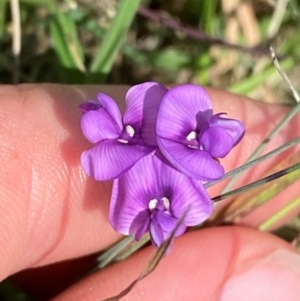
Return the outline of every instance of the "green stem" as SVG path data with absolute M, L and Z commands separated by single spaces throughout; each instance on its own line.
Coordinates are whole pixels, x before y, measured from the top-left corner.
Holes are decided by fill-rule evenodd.
M 267 231 L 269 230 L 281 220 L 296 208 L 300 206 L 300 196 L 293 201 L 287 205 L 274 215 L 265 221 L 259 226 L 259 230 L 263 231 Z
M 300 142 L 300 137 L 298 137 L 288 142 L 268 153 L 262 156 L 243 165 L 226 173 L 221 179 L 204 184 L 204 187 L 207 188 L 216 184 L 228 178 L 236 175 L 253 166 L 256 165 L 261 162 L 286 150 L 291 147 Z
M 220 195 L 213 198 L 211 199 L 215 202 L 217 202 L 234 195 L 238 194 L 242 192 L 248 191 L 252 189 L 260 186 L 266 183 L 270 182 L 283 176 L 285 176 L 292 173 L 292 172 L 296 172 L 297 173 L 296 178 L 298 175 L 300 167 L 300 162 L 299 162 L 285 169 L 279 171 L 275 173 L 257 181 L 251 183 L 245 186 Z M 291 177 L 294 179 L 296 177 Z

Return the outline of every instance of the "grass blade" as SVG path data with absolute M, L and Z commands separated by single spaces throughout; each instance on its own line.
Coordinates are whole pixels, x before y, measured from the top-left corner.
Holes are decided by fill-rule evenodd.
M 298 103 L 289 113 L 284 116 L 281 120 L 273 129 L 269 134 L 264 140 L 252 154 L 248 159 L 246 162 L 247 163 L 256 158 L 257 156 L 272 139 L 282 128 L 285 124 L 295 116 L 300 110 L 300 103 Z M 232 187 L 238 176 L 234 176 L 231 181 L 227 184 L 223 191 L 225 192 L 229 190 Z
M 300 111 L 300 107 L 299 96 L 292 84 L 285 73 L 282 69 L 277 59 L 274 51 L 272 47 L 270 47 L 271 56 L 273 60 L 275 66 L 278 71 L 282 77 L 284 81 L 290 90 L 295 100 L 298 104 L 286 115 L 282 118 L 261 144 L 259 146 L 252 154 L 248 159 L 246 162 L 247 163 L 252 160 L 256 158 L 257 156 L 271 140 L 281 129 L 282 127 Z M 232 187 L 238 176 L 234 176 L 229 182 L 224 189 L 223 192 L 227 191 Z
M 105 267 L 117 257 L 120 253 L 121 252 L 133 241 L 133 237 L 131 236 L 126 236 L 119 241 L 113 246 L 103 253 L 97 258 L 97 263 L 98 261 L 97 267 L 94 269 L 101 269 Z
M 213 28 L 212 28 L 214 21 L 215 17 L 214 15 L 216 7 L 216 1 L 214 0 L 202 0 L 201 3 L 202 1 L 201 5 L 199 0 L 199 4 L 203 7 L 202 8 L 200 11 L 201 15 L 201 24 L 203 24 L 203 27 L 206 33 L 208 34 L 212 34 L 213 32 Z
M 141 0 L 134 0 L 130 1 L 126 0 L 121 0 L 115 17 L 110 26 L 103 39 L 100 47 L 92 63 L 89 71 L 91 73 L 88 80 L 90 82 L 97 80 L 97 83 L 103 82 L 110 71 L 112 67 L 116 56 L 122 44 L 124 38 L 133 20 L 137 10 L 140 4 Z
M 54 47 L 62 65 L 68 69 L 74 69 L 85 73 L 84 58 L 83 51 L 80 43 L 78 38 L 76 26 L 70 14 L 57 11 L 55 15 L 54 14 L 50 26 L 50 32 L 54 43 Z
M 216 222 L 213 224 L 217 224 L 220 222 L 232 222 L 241 217 L 245 215 L 256 208 L 263 205 L 269 201 L 278 194 L 286 189 L 295 182 L 300 179 L 300 170 L 297 170 L 275 181 L 263 185 L 245 193 L 244 193 L 237 197 L 220 212 L 213 218 Z M 288 166 L 292 165 L 299 162 L 300 156 L 300 151 L 292 154 L 275 166 L 270 172 L 273 173 L 277 172 Z
M 265 70 L 258 74 L 256 74 L 250 77 L 248 77 L 240 81 L 228 88 L 229 91 L 236 94 L 248 95 L 250 93 L 260 85 L 267 80 L 273 75 L 276 74 L 276 69 L 273 65 L 269 65 Z M 282 66 L 286 69 L 291 69 L 295 66 L 295 62 L 292 58 L 287 58 L 282 62 Z
M 264 155 L 241 166 L 228 172 L 219 180 L 217 180 L 212 182 L 208 182 L 203 186 L 206 188 L 210 187 L 228 178 L 236 175 L 251 167 L 260 163 L 267 159 L 280 153 L 300 142 L 300 137 L 298 137 L 288 142 L 268 153 Z
M 5 31 L 5 22 L 6 12 L 6 8 L 7 2 L 5 1 L 0 1 L 0 38 L 1 40 L 3 36 Z
M 293 86 L 286 74 L 281 68 L 276 56 L 274 49 L 271 46 L 270 48 L 271 56 L 274 64 L 276 68 L 280 74 L 286 84 L 290 90 L 296 102 L 298 103 L 300 102 L 300 98 L 299 95 Z
M 12 46 L 12 51 L 14 58 L 13 79 L 13 84 L 18 84 L 20 79 L 20 64 L 21 42 L 21 37 L 22 35 L 21 30 L 21 26 L 20 5 L 19 0 L 10 0 L 11 8 L 11 13 L 13 26 L 12 37 L 13 41 Z
M 244 186 L 229 192 L 220 195 L 213 198 L 211 199 L 215 202 L 217 202 L 237 194 L 248 191 L 252 189 L 260 186 L 264 184 L 275 180 L 281 177 L 289 174 L 293 172 L 297 173 L 297 177 L 299 173 L 300 175 L 300 162 L 297 163 L 285 169 L 279 171 L 273 174 Z
M 298 197 L 283 208 L 271 217 L 264 222 L 259 226 L 259 230 L 263 231 L 267 231 L 271 229 L 275 225 L 282 219 L 286 216 L 296 208 L 300 206 L 300 197 Z

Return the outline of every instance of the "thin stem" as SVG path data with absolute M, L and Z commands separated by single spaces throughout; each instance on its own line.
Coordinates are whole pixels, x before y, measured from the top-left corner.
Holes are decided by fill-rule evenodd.
M 269 39 L 274 37 L 278 32 L 282 23 L 286 10 L 287 5 L 289 1 L 287 0 L 278 0 L 276 3 L 275 9 L 270 22 L 267 32 L 267 36 Z
M 20 9 L 19 0 L 11 0 L 10 2 L 13 27 L 13 36 L 12 51 L 14 58 L 13 79 L 13 83 L 15 84 L 19 83 L 20 77 L 20 62 L 21 42 L 21 28 L 20 13 Z
M 298 104 L 287 114 L 285 115 L 264 140 L 252 154 L 248 159 L 246 162 L 247 163 L 252 160 L 256 158 L 257 156 L 272 139 L 282 128 L 282 127 L 300 111 L 300 107 L 299 96 L 292 84 L 285 73 L 281 68 L 279 64 L 274 51 L 272 47 L 270 47 L 271 55 L 276 68 L 282 77 L 284 81 L 291 91 L 293 96 Z M 226 186 L 223 191 L 224 192 L 228 191 L 233 185 L 237 179 L 238 177 L 236 174 Z
M 277 59 L 274 49 L 271 46 L 270 48 L 271 56 L 274 64 L 276 68 L 280 74 L 282 78 L 290 90 L 296 102 L 298 103 L 300 102 L 300 98 L 299 95 L 293 86 L 286 74 L 280 66 L 280 65 Z
M 264 48 L 254 47 L 252 48 L 230 43 L 222 39 L 210 36 L 201 31 L 197 28 L 190 26 L 182 24 L 176 20 L 171 17 L 167 17 L 157 13 L 150 9 L 144 7 L 140 7 L 138 11 L 140 15 L 153 21 L 158 22 L 167 27 L 175 31 L 179 31 L 184 32 L 187 36 L 196 40 L 203 41 L 207 43 L 214 44 L 218 44 L 228 48 L 259 55 L 269 55 L 269 51 Z
M 133 237 L 131 236 L 127 236 L 123 238 L 105 252 L 98 257 L 97 260 L 99 262 L 96 269 L 100 269 L 106 266 L 113 260 L 133 241 Z
M 282 128 L 283 126 L 299 112 L 300 108 L 300 103 L 294 107 L 289 113 L 285 115 L 282 119 L 274 128 L 270 133 L 252 154 L 248 159 L 246 162 L 247 163 L 251 161 L 257 157 L 257 156 L 272 139 Z M 226 186 L 223 191 L 225 192 L 229 190 L 233 185 L 237 178 L 237 175 L 232 178 L 232 179 Z
M 268 153 L 262 156 L 243 165 L 226 173 L 221 179 L 212 182 L 208 182 L 203 186 L 206 188 L 210 187 L 228 178 L 238 174 L 249 168 L 262 162 L 267 159 L 280 153 L 300 142 L 300 136 L 288 142 Z
M 217 202 L 234 195 L 238 194 L 242 192 L 248 191 L 261 185 L 272 181 L 276 179 L 286 175 L 298 169 L 300 169 L 300 162 L 299 162 L 287 168 L 277 172 L 264 178 L 257 181 L 251 183 L 247 185 L 231 191 L 220 195 L 213 198 L 211 199 L 215 202 Z
M 300 206 L 300 197 L 296 198 L 296 199 L 289 203 L 283 208 L 278 212 L 262 223 L 259 227 L 260 230 L 263 231 L 267 231 L 269 230 L 284 217 L 286 216 L 296 208 Z
M 105 35 L 99 48 L 91 64 L 90 69 L 91 74 L 89 80 L 90 81 L 97 80 L 97 82 L 103 81 L 112 68 L 116 56 L 118 52 L 134 18 L 137 10 L 140 4 L 141 0 L 120 0 L 118 8 L 117 13 Z

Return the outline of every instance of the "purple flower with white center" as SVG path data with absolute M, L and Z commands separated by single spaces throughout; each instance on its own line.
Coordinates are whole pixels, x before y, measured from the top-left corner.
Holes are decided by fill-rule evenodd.
M 162 99 L 168 89 L 160 84 L 153 82 L 147 82 L 133 87 L 126 93 L 126 109 L 123 118 L 117 105 L 113 99 L 106 94 L 100 93 L 97 96 L 98 101 L 88 101 L 80 105 L 80 109 L 83 114 L 81 120 L 81 127 L 84 134 L 88 140 L 96 145 L 91 149 L 83 152 L 81 158 L 82 165 L 87 174 L 95 179 L 100 181 L 113 179 L 123 174 L 142 158 L 153 151 L 157 148 L 156 135 L 155 130 L 158 110 Z
M 211 215 L 212 209 L 212 202 L 200 181 L 196 187 L 192 179 L 165 163 L 155 155 L 150 154 L 142 159 L 136 164 L 125 174 L 114 181 L 110 207 L 109 219 L 112 226 L 117 232 L 126 235 L 133 235 L 137 241 L 149 230 L 152 242 L 155 246 L 159 246 L 166 240 L 167 240 L 181 218 L 186 214 L 183 221 L 176 231 L 175 236 L 179 236 L 185 232 L 187 226 L 193 226 L 199 224 L 205 220 Z
M 183 85 L 170 89 L 165 95 L 161 104 L 157 120 L 157 141 L 160 150 L 173 166 L 180 171 L 193 178 L 204 181 L 215 180 L 221 178 L 224 174 L 224 169 L 220 164 L 218 158 L 222 158 L 226 156 L 233 147 L 240 141 L 244 134 L 245 130 L 243 123 L 237 120 L 223 118 L 221 113 L 213 115 L 211 102 L 206 92 L 202 87 L 194 85 Z

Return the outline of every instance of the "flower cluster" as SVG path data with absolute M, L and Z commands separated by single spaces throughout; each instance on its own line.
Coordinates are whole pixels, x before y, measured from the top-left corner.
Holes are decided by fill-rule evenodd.
M 107 95 L 100 92 L 97 96 L 97 101 L 87 101 L 79 106 L 82 113 L 81 128 L 86 138 L 95 145 L 91 150 L 84 151 L 81 158 L 82 166 L 88 175 L 99 181 L 114 180 L 110 206 L 109 220 L 112 226 L 117 232 L 127 235 L 133 235 L 138 241 L 145 233 L 149 232 L 153 244 L 158 247 L 169 237 L 184 214 L 184 218 L 174 236 L 179 236 L 185 231 L 187 226 L 194 226 L 206 220 L 212 212 L 212 202 L 203 185 L 203 181 L 207 181 L 220 179 L 224 173 L 224 169 L 218 159 L 225 157 L 229 152 L 241 139 L 245 131 L 244 126 L 240 121 L 222 117 L 223 113 L 213 115 L 211 103 L 206 91 L 202 87 L 195 85 L 183 85 L 168 89 L 159 83 L 147 82 L 133 87 L 126 93 L 126 109 L 123 117 L 116 103 Z

